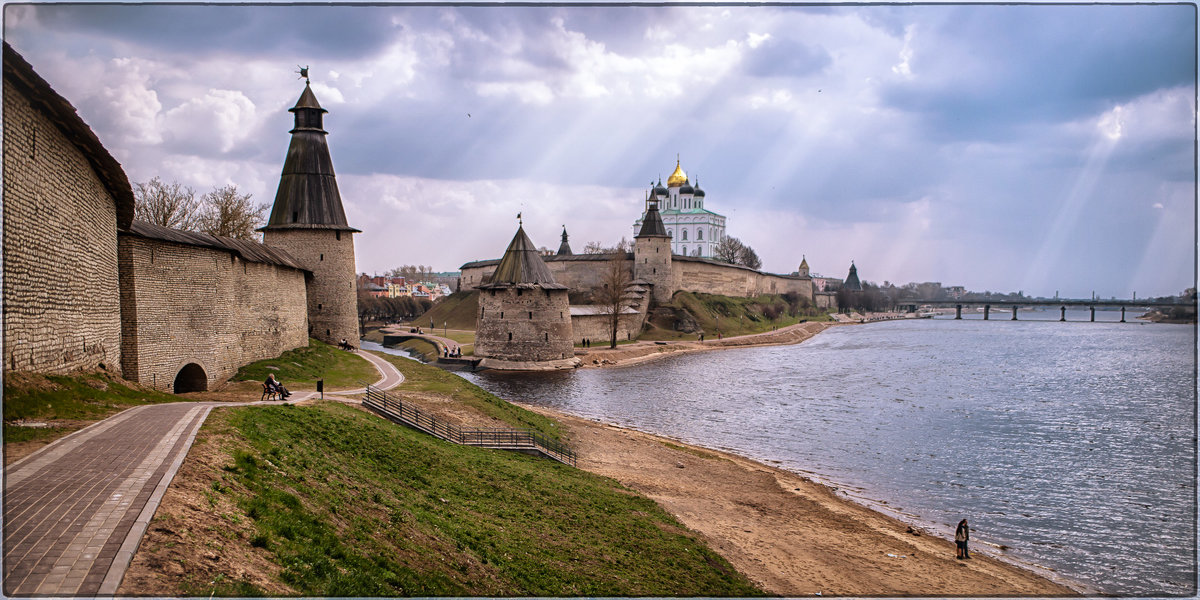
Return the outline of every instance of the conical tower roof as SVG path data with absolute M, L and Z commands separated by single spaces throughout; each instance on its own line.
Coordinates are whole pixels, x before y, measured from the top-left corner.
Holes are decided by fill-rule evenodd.
M 654 237 L 668 237 L 665 226 L 657 207 L 657 202 L 651 201 L 644 217 L 642 226 L 635 238 Z
M 557 255 L 572 255 L 573 253 L 569 245 L 568 240 L 568 235 L 564 225 L 562 234 L 560 247 L 558 250 Z
M 295 116 L 295 125 L 291 132 L 292 136 L 268 224 L 260 230 L 304 229 L 322 229 L 355 232 L 360 230 L 349 228 L 339 193 L 322 123 L 323 113 L 328 112 L 320 106 L 308 84 L 293 108 L 289 109 Z
M 489 282 L 478 287 L 483 289 L 518 286 L 527 287 L 537 286 L 546 289 L 568 289 L 564 286 L 556 283 L 552 274 L 534 245 L 523 230 L 523 226 L 519 226 L 518 230 L 510 243 Z
M 848 275 L 842 287 L 844 290 L 851 291 L 862 291 L 862 287 L 854 263 L 852 262 Z

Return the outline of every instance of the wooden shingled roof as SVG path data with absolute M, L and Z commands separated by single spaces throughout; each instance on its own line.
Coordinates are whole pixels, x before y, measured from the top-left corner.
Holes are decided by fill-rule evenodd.
M 652 202 L 647 210 L 641 229 L 635 238 L 654 237 L 669 237 L 663 222 L 656 203 Z
M 544 289 L 567 289 L 566 286 L 556 283 L 551 272 L 521 226 L 506 250 L 489 282 L 478 287 L 485 289 L 507 287 L 540 287 Z
M 288 267 L 311 273 L 310 269 L 282 249 L 269 246 L 253 241 L 212 235 L 206 233 L 180 230 L 165 227 L 142 221 L 135 220 L 122 234 L 185 245 L 201 247 L 229 252 L 246 261 Z
M 36 108 L 55 124 L 67 139 L 81 150 L 107 191 L 115 199 L 118 228 L 126 228 L 133 222 L 135 201 L 131 185 L 119 162 L 108 152 L 96 135 L 82 119 L 70 102 L 54 91 L 48 83 L 34 71 L 31 65 L 6 42 L 3 42 L 3 77 L 30 100 Z

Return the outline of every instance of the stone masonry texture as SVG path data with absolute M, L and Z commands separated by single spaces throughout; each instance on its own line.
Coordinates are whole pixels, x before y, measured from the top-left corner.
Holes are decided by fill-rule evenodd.
M 264 244 L 283 249 L 312 270 L 313 274 L 307 288 L 309 336 L 335 345 L 343 338 L 356 345 L 360 337 L 359 332 L 353 233 L 320 229 L 264 230 Z
M 102 365 L 114 370 L 120 367 L 120 309 L 118 287 L 116 204 L 82 152 L 20 92 L 4 79 L 3 160 L 3 296 L 4 306 L 3 343 L 4 369 L 60 373 Z
M 572 325 L 566 290 L 531 287 L 481 290 L 479 300 L 481 312 L 477 319 L 475 356 L 500 359 L 507 361 L 530 362 L 568 359 L 574 356 Z
M 242 364 L 277 356 L 284 351 L 306 345 L 307 314 L 304 272 L 287 267 L 246 261 L 231 253 L 127 235 L 120 236 L 122 309 L 126 316 L 122 348 L 123 364 L 126 377 L 169 392 L 179 371 L 188 364 L 198 364 L 205 372 L 209 389 L 231 377 Z

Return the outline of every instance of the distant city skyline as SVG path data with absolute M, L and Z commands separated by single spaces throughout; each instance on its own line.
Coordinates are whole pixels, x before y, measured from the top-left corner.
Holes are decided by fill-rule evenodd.
M 556 249 L 563 224 L 577 252 L 589 241 L 616 244 L 640 215 L 649 184 L 672 173 L 678 155 L 684 171 L 707 191 L 706 208 L 728 217 L 726 232 L 755 248 L 769 272 L 794 272 L 804 256 L 815 273 L 844 279 L 853 259 L 863 280 L 878 284 L 936 281 L 973 290 L 1082 298 L 1174 295 L 1195 284 L 1196 7 L 1186 5 L 555 6 L 11 5 L 5 5 L 5 39 L 75 107 L 136 183 L 156 176 L 204 191 L 230 183 L 264 203 L 272 203 L 288 142 L 292 107 L 305 85 L 294 72 L 307 65 L 316 97 L 328 111 L 325 127 L 349 223 L 364 232 L 355 236 L 358 271 L 373 273 L 412 263 L 447 272 L 468 261 L 500 257 L 523 213 L 526 231 L 536 245 Z

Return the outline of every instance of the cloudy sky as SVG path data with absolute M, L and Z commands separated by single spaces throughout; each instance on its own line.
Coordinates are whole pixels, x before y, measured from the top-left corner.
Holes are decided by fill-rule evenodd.
M 676 159 L 707 194 L 706 207 L 727 216 L 727 232 L 756 248 L 769 272 L 793 272 L 804 255 L 816 273 L 844 278 L 852 259 L 868 282 L 939 281 L 972 289 L 1077 297 L 1173 295 L 1194 284 L 1196 245 L 1196 10 L 1186 5 L 1030 6 L 983 5 L 759 6 L 196 6 L 7 4 L 3 37 L 75 106 L 136 183 L 158 176 L 204 191 L 230 182 L 265 203 L 273 200 L 289 138 L 292 106 L 304 88 L 295 71 L 308 64 L 314 92 L 326 110 L 328 138 L 349 222 L 364 232 L 356 238 L 358 269 L 372 273 L 408 263 L 452 271 L 466 261 L 499 256 L 515 232 L 517 211 L 535 243 L 556 249 L 565 223 L 574 248 L 630 237 L 650 182 L 671 173 Z

